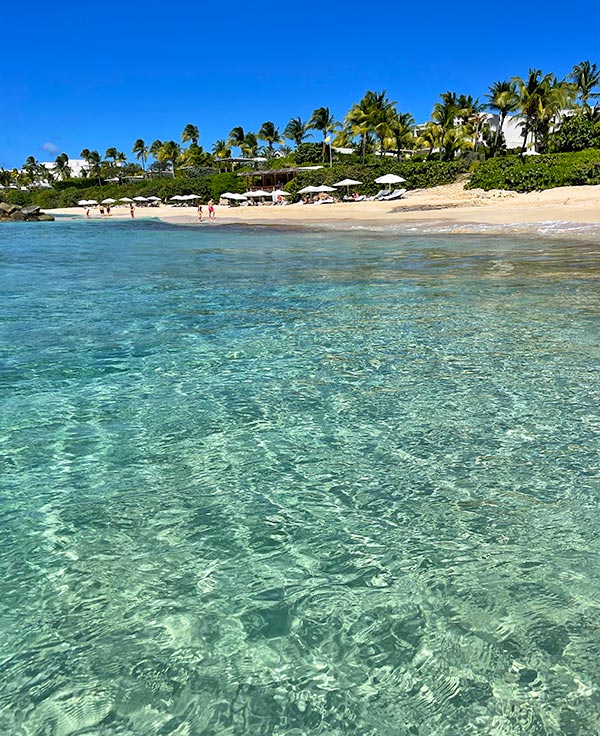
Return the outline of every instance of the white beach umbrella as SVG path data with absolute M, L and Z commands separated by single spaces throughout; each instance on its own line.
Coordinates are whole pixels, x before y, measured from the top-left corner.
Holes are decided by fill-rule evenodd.
M 148 199 L 148 201 L 161 201 L 159 197 L 155 196 L 150 196 L 146 199 Z
M 107 198 L 103 200 L 102 199 L 101 204 L 112 204 L 116 203 L 116 200 L 112 198 Z
M 183 197 L 181 196 L 183 195 L 174 195 L 168 200 L 171 201 L 181 201 Z
M 96 200 L 92 199 L 88 200 L 87 199 L 87 204 L 90 205 L 96 205 L 99 203 Z
M 148 201 L 146 197 L 140 196 L 133 198 L 133 201 L 144 202 Z
M 399 176 L 392 173 L 388 173 L 377 178 L 374 181 L 379 184 L 392 184 L 404 182 L 407 180 Z
M 253 191 L 249 191 L 245 192 L 245 196 L 248 197 L 258 198 L 263 197 L 268 197 L 272 195 L 270 193 L 263 190 L 255 190 Z
M 290 196 L 290 193 L 280 189 L 277 189 L 273 191 L 272 190 L 271 195 L 274 201 L 280 197 L 286 197 Z
M 319 191 L 320 190 L 316 187 L 312 185 L 309 185 L 299 190 L 298 191 L 299 194 L 312 193 Z
M 121 202 L 123 202 L 130 203 L 134 201 L 130 198 L 126 197 L 123 197 L 118 200 Z
M 86 200 L 81 200 L 76 203 L 80 206 L 86 206 L 88 203 L 88 201 Z
M 314 191 L 321 193 L 330 192 L 334 192 L 336 188 L 323 184 L 321 185 L 316 187 Z
M 236 200 L 243 200 L 247 199 L 247 196 L 242 194 L 236 193 L 226 192 L 220 195 L 220 196 L 225 199 Z

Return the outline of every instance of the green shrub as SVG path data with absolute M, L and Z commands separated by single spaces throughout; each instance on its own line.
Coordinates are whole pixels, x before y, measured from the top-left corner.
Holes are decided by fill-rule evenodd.
M 565 118 L 560 127 L 551 135 L 549 147 L 550 152 L 567 152 L 580 151 L 591 148 L 600 148 L 600 122 L 592 120 L 589 116 L 580 113 Z
M 398 185 L 410 189 L 426 188 L 454 182 L 458 175 L 467 171 L 466 163 L 459 161 L 454 162 L 424 161 L 409 161 L 397 162 L 388 160 L 374 165 L 350 164 L 339 163 L 313 171 L 301 172 L 290 182 L 284 188 L 294 195 L 294 199 L 299 199 L 298 190 L 308 185 L 316 185 L 324 183 L 330 185 L 340 180 L 348 178 L 361 181 L 362 185 L 358 188 L 360 193 L 369 196 L 377 193 L 382 187 L 373 181 L 385 173 L 394 173 L 406 179 L 405 183 Z M 340 190 L 340 194 L 345 194 L 345 190 Z
M 592 149 L 584 151 L 571 153 L 547 154 L 533 157 L 509 156 L 489 160 L 474 166 L 467 188 L 481 188 L 485 190 L 500 189 L 526 192 L 564 186 L 588 184 L 600 184 L 600 150 Z

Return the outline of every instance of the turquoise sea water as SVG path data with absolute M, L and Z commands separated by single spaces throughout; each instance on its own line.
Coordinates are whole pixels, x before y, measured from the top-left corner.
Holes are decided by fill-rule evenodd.
M 66 222 L 2 225 L 0 237 L 0 734 L 23 735 L 322 736 L 600 734 L 600 538 L 598 441 L 600 432 L 600 245 L 529 238 L 278 231 L 199 227 L 188 229 L 138 221 L 131 223 Z

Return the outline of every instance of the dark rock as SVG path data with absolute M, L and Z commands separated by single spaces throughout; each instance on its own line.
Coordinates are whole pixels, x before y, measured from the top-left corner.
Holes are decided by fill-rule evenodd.
M 36 205 L 32 205 L 21 208 L 21 212 L 27 217 L 32 216 L 30 215 L 35 215 L 40 212 L 40 206 Z
M 37 215 L 36 220 L 41 222 L 46 221 L 54 221 L 55 217 L 49 214 L 42 212 L 40 212 L 38 216 Z
M 17 210 L 10 215 L 10 219 L 16 221 L 23 221 L 26 219 L 24 214 L 23 214 L 21 210 Z
M 0 202 L 0 216 L 9 216 L 15 212 L 19 209 L 18 205 Z

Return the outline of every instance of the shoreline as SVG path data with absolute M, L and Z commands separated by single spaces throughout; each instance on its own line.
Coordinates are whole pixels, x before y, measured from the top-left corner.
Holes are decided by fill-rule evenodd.
M 360 230 L 425 233 L 429 232 L 489 235 L 511 233 L 560 236 L 600 234 L 600 186 L 565 187 L 524 194 L 502 191 L 465 190 L 462 183 L 455 183 L 430 189 L 409 191 L 404 198 L 393 203 L 369 201 L 318 205 L 301 205 L 242 207 L 216 206 L 216 221 L 198 223 L 195 208 L 165 206 L 136 209 L 135 220 L 157 219 L 171 225 L 207 227 L 231 225 L 349 231 Z M 90 220 L 132 220 L 128 208 L 115 207 L 109 217 L 102 217 L 94 210 Z M 86 220 L 85 211 L 78 207 L 46 210 L 52 214 Z

